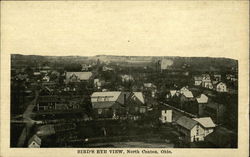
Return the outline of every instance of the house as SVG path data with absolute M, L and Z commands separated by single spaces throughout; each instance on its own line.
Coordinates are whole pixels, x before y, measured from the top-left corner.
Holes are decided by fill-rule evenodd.
M 119 91 L 112 91 L 110 92 L 94 92 L 91 96 L 92 108 L 94 109 L 94 113 L 96 114 L 98 118 L 115 118 L 119 116 L 124 116 L 126 112 L 125 108 L 125 104 L 127 99 L 129 95 L 129 93 L 123 93 Z
M 37 102 L 37 111 L 40 111 L 53 110 L 56 108 L 57 104 L 61 103 L 60 98 L 57 96 L 53 95 L 50 95 L 46 96 L 39 96 Z
M 208 135 L 214 131 L 214 129 L 216 126 L 213 121 L 210 117 L 204 117 L 200 118 L 192 118 L 196 121 L 203 127 L 204 131 L 203 138 L 204 138 Z
M 194 85 L 196 86 L 200 86 L 202 82 L 202 76 L 194 76 Z
M 214 75 L 214 80 L 219 82 L 220 80 L 221 82 L 221 75 L 219 74 L 214 74 L 213 77 Z
M 213 89 L 213 85 L 209 74 L 202 74 L 202 81 L 201 86 L 209 89 Z
M 105 83 L 105 81 L 98 79 L 94 79 L 94 87 L 100 89 Z
M 65 82 L 67 83 L 71 83 L 69 82 L 73 83 L 85 81 L 88 81 L 92 76 L 92 72 L 66 72 L 66 78 Z
M 194 112 L 197 107 L 196 107 L 193 105 L 194 99 L 193 93 L 186 87 L 184 87 L 180 89 L 180 108 L 185 110 L 189 112 L 192 111 L 190 112 Z
M 202 81 L 207 81 L 205 80 L 210 81 L 211 81 L 210 75 L 208 74 L 202 74 L 201 77 L 202 77 Z
M 217 124 L 219 124 L 223 123 L 223 119 L 224 119 L 226 109 L 224 105 L 222 104 L 221 104 L 214 102 L 209 102 L 205 105 L 204 114 L 203 116 L 211 117 L 213 121 Z
M 41 144 L 41 139 L 36 135 L 34 135 L 29 139 L 28 144 L 28 148 L 40 148 Z
M 167 97 L 171 97 L 170 98 L 177 94 L 178 96 L 179 92 L 180 91 L 174 90 L 170 90 Z
M 161 113 L 160 121 L 163 123 L 167 123 L 165 122 L 171 123 L 172 121 L 172 110 L 162 110 Z
M 133 99 L 137 99 L 143 104 L 145 104 L 144 98 L 142 92 L 133 92 L 134 95 L 132 97 Z
M 49 96 L 39 96 L 37 102 L 37 111 L 53 111 L 66 110 L 70 110 L 79 109 L 80 107 L 80 102 L 79 100 L 75 100 L 71 98 L 70 100 L 65 100 L 62 98 L 56 95 L 51 95 Z
M 169 98 L 173 98 L 171 97 L 177 96 L 178 97 L 182 95 L 186 97 L 187 98 L 193 98 L 193 94 L 192 93 L 188 88 L 189 87 L 183 87 L 179 90 L 175 90 L 177 89 L 171 90 L 168 92 L 167 93 L 166 97 Z
M 237 75 L 231 74 L 226 74 L 226 80 L 233 81 L 237 81 L 238 80 L 236 76 Z
M 192 92 L 188 90 L 184 90 L 186 91 L 180 91 L 181 94 L 187 98 L 193 98 L 194 97 Z
M 94 112 L 98 118 L 112 118 L 117 119 L 115 118 L 123 117 L 129 114 L 143 113 L 146 112 L 146 107 L 144 104 L 144 98 L 141 92 L 127 92 L 113 91 L 110 91 L 106 92 L 95 92 L 91 95 L 91 99 L 92 105 Z
M 215 87 L 216 91 L 219 92 L 227 92 L 227 87 L 225 83 L 221 82 L 220 82 L 216 84 Z
M 183 135 L 184 141 L 185 142 L 189 143 L 190 142 L 200 141 L 204 140 L 204 136 L 203 138 L 204 132 L 204 128 L 196 121 L 192 119 L 185 116 L 181 116 L 176 122 L 178 131 Z
M 213 85 L 211 81 L 210 82 L 206 81 L 203 81 L 202 83 L 202 87 L 208 88 L 209 89 L 213 89 Z
M 198 115 L 200 116 L 204 115 L 204 110 L 206 106 L 206 105 L 208 102 L 208 97 L 204 94 L 202 94 L 198 97 L 196 97 L 196 100 L 198 104 Z
M 144 91 L 146 91 L 150 93 L 151 93 L 151 97 L 155 98 L 154 97 L 156 96 L 157 88 L 153 83 L 144 83 L 143 85 Z
M 201 94 L 200 96 L 196 98 L 197 102 L 200 104 L 208 103 L 208 98 L 205 94 Z
M 124 74 L 126 75 L 121 75 L 122 82 L 127 82 L 134 81 L 134 78 L 130 75 Z
M 174 95 L 178 96 L 182 95 L 186 97 L 187 98 L 193 98 L 193 94 L 192 93 L 188 88 L 189 87 L 183 87 L 179 90 L 170 90 L 168 94 L 169 97 L 173 97 Z
M 82 71 L 89 71 L 92 66 L 91 65 L 83 64 L 80 66 L 82 67 Z

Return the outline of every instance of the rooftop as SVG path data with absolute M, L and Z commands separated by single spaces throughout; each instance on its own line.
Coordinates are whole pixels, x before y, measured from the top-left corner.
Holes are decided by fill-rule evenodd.
M 202 118 L 193 118 L 194 120 L 198 122 L 203 126 L 206 128 L 212 128 L 216 126 L 210 117 L 204 117 Z
M 179 118 L 176 122 L 177 124 L 189 130 L 191 130 L 197 123 L 198 125 L 198 122 L 192 119 L 185 116 L 183 116 Z

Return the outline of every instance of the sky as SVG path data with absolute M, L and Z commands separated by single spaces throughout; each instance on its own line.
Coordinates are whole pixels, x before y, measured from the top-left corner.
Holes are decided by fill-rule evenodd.
M 50 55 L 54 56 L 67 55 L 93 56 L 102 54 L 111 55 L 155 56 L 204 56 L 238 58 L 236 54 L 247 48 L 248 40 L 248 20 L 247 2 L 222 1 L 209 1 L 205 2 L 191 1 L 160 1 L 156 2 L 150 1 L 122 1 L 118 2 L 112 1 L 75 1 L 71 2 L 63 1 L 56 1 L 38 2 L 32 1 L 12 2 L 4 1 L 1 6 L 2 40 L 2 53 L 16 53 L 38 55 Z

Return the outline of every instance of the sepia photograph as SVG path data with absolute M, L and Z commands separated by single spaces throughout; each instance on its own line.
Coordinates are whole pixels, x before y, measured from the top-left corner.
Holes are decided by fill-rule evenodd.
M 237 148 L 238 112 L 238 64 L 237 60 L 222 58 L 190 57 L 171 57 L 121 56 L 99 55 L 91 57 L 83 56 L 41 56 L 12 54 L 11 59 L 11 147 L 75 147 L 94 148 L 98 147 L 133 148 L 219 148 Z
M 203 157 L 244 157 L 249 156 L 249 1 L 241 0 L 219 1 L 102 1 L 1 1 L 1 58 L 0 141 L 0 157 L 42 157 L 46 156 L 65 157 L 72 156 L 77 157 L 86 156 L 146 156 Z

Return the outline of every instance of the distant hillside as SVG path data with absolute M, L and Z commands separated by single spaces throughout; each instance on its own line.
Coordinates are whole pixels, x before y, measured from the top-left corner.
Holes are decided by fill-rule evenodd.
M 113 63 L 111 62 L 129 64 L 133 65 L 139 64 L 147 66 L 156 64 L 160 62 L 161 60 L 166 59 L 173 61 L 172 68 L 180 68 L 184 65 L 188 65 L 192 70 L 197 71 L 224 71 L 236 70 L 238 66 L 238 61 L 233 59 L 225 58 L 200 57 L 195 57 L 161 56 L 122 56 L 108 55 L 86 56 L 45 56 L 33 55 L 29 55 L 11 54 L 11 60 L 12 66 L 25 66 L 30 65 L 32 66 L 46 64 L 53 64 L 59 66 L 65 64 L 77 63 L 78 64 L 86 64 L 94 62 L 98 60 L 105 63 Z

